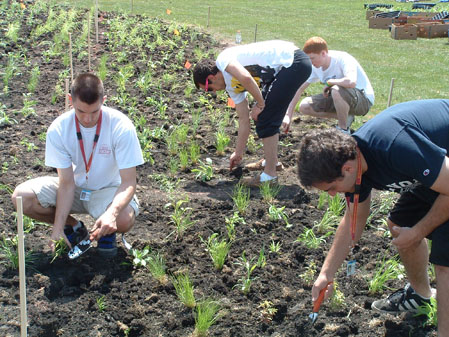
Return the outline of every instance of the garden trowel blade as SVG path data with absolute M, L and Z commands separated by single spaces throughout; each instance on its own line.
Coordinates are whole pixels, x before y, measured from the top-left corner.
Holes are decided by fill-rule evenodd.
M 68 254 L 69 259 L 73 259 L 72 260 L 77 258 L 87 251 L 91 246 L 91 241 L 88 239 L 87 239 L 80 242 L 69 251 Z

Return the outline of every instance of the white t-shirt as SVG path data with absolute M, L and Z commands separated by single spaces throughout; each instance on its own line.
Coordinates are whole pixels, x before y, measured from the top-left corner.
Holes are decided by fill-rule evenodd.
M 312 72 L 307 82 L 310 83 L 321 81 L 323 83 L 330 79 L 339 79 L 345 77 L 349 78 L 356 83 L 356 88 L 364 91 L 366 96 L 373 105 L 374 103 L 374 91 L 368 78 L 362 67 L 354 57 L 346 52 L 341 51 L 329 50 L 328 54 L 332 58 L 329 67 L 323 71 L 321 67 L 319 68 L 312 66 Z
M 129 118 L 119 111 L 102 105 L 102 121 L 99 139 L 96 146 L 88 176 L 88 180 L 86 182 L 86 169 L 76 132 L 75 113 L 73 109 L 63 114 L 53 121 L 48 129 L 46 141 L 45 165 L 56 168 L 64 168 L 73 167 L 76 186 L 92 190 L 98 190 L 106 187 L 119 186 L 121 182 L 119 170 L 138 166 L 144 163 L 141 149 L 134 126 Z M 86 158 L 87 163 L 92 152 L 94 138 L 96 131 L 96 126 L 91 128 L 84 128 L 80 123 L 80 127 Z
M 218 55 L 216 62 L 217 67 L 223 74 L 227 92 L 236 105 L 240 103 L 246 98 L 246 90 L 242 85 L 225 70 L 231 61 L 236 61 L 246 68 L 251 74 L 259 86 L 272 80 L 277 74 L 282 67 L 289 67 L 293 64 L 294 52 L 297 48 L 293 43 L 280 40 L 274 40 L 270 41 L 259 42 L 227 48 Z

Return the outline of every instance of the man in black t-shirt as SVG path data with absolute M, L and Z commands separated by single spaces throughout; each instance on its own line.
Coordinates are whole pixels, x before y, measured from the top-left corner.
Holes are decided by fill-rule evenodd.
M 449 149 L 449 100 L 436 99 L 402 103 L 389 108 L 366 123 L 351 136 L 334 130 L 318 130 L 310 132 L 302 139 L 298 160 L 298 174 L 301 185 L 307 188 L 314 187 L 334 195 L 338 193 L 345 193 L 350 202 L 336 232 L 334 241 L 312 290 L 313 301 L 317 299 L 319 292 L 327 286 L 348 254 L 351 245 L 360 238 L 369 214 L 372 189 L 389 190 L 402 194 L 389 215 L 387 222 L 410 283 L 387 298 L 374 301 L 371 308 L 385 312 L 394 313 L 406 311 L 417 312 L 418 307 L 430 302 L 432 292 L 427 271 L 428 260 L 435 265 L 437 285 L 438 319 L 438 336 L 449 336 L 449 159 L 446 154 Z M 351 228 L 354 206 L 359 198 L 355 227 Z M 426 238 L 433 240 L 429 258 Z

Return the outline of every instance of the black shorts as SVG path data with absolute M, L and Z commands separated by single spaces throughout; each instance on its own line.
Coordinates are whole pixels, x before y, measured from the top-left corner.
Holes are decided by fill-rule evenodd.
M 426 215 L 432 206 L 439 193 L 421 185 L 412 190 L 402 194 L 389 214 L 389 219 L 394 223 L 401 227 L 412 227 Z M 429 260 L 434 264 L 449 267 L 449 220 L 439 226 L 431 233 L 426 237 L 432 241 L 431 252 Z
M 262 89 L 262 94 L 265 100 L 265 107 L 258 117 L 256 124 L 256 132 L 259 138 L 266 138 L 277 134 L 281 125 L 290 103 L 300 86 L 308 79 L 311 73 L 312 67 L 310 59 L 304 52 L 298 49 L 294 54 L 294 59 L 292 65 L 287 68 L 282 68 L 271 83 Z

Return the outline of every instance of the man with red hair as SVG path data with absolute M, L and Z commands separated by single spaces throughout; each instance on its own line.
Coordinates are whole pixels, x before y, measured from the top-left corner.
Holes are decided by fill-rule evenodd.
M 320 94 L 307 97 L 301 101 L 299 109 L 302 114 L 318 117 L 330 118 L 334 118 L 338 119 L 337 129 L 350 133 L 349 129 L 356 115 L 365 115 L 374 103 L 374 92 L 370 82 L 366 74 L 363 69 L 355 58 L 349 54 L 341 51 L 329 50 L 326 41 L 320 37 L 312 37 L 306 41 L 303 50 L 310 58 L 313 66 L 311 75 L 306 82 L 301 85 L 296 94 L 289 107 L 290 114 L 295 108 L 296 104 L 304 91 L 310 84 L 319 81 L 325 85 L 322 93 Z

